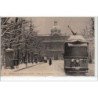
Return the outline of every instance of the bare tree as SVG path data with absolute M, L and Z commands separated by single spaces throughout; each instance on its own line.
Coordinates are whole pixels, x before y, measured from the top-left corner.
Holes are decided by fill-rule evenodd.
M 84 37 L 88 40 L 89 44 L 89 62 L 92 63 L 94 62 L 94 18 L 92 17 L 91 16 L 90 21 L 89 25 L 91 26 L 88 27 L 86 26 L 82 33 Z

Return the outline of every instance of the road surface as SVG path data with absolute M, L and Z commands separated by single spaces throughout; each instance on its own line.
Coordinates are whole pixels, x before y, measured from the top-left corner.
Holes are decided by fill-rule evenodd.
M 51 67 L 48 63 L 43 63 L 41 62 L 36 64 L 32 64 L 32 63 L 27 64 L 27 68 L 25 64 L 21 64 L 20 63 L 19 68 L 11 69 L 6 69 L 2 68 L 1 75 L 4 76 L 67 76 L 64 71 L 64 61 L 62 60 L 53 60 L 52 63 Z M 94 74 L 94 64 L 89 64 L 89 70 L 87 74 L 85 75 L 88 76 L 93 76 Z M 74 75 L 77 76 L 78 76 L 78 74 Z M 79 76 L 81 76 L 80 73 Z

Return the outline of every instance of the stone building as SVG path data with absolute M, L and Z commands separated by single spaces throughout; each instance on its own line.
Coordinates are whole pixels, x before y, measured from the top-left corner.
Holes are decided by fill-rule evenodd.
M 51 31 L 50 29 L 51 34 L 47 36 L 40 36 L 37 38 L 41 39 L 42 43 L 41 55 L 45 57 L 55 59 L 53 60 L 63 59 L 63 55 L 64 49 L 63 50 L 64 42 L 67 40 L 68 36 L 66 36 L 62 35 L 61 30 L 58 25 L 56 20 L 55 22 L 54 20 L 54 25 L 51 29 Z

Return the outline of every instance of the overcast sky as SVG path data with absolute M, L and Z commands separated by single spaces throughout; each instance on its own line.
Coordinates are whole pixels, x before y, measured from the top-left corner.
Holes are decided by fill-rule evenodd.
M 28 20 L 32 20 L 33 24 L 36 26 L 36 30 L 38 30 L 38 34 L 43 35 L 47 35 L 51 34 L 51 28 L 53 27 L 54 23 L 54 21 L 57 21 L 58 22 L 58 26 L 61 31 L 61 34 L 65 35 L 66 34 L 67 35 L 72 34 L 68 27 L 68 25 L 71 26 L 72 30 L 73 28 L 73 31 L 78 33 L 79 35 L 82 31 L 83 32 L 84 29 L 86 29 L 86 27 L 89 29 L 91 25 L 91 17 L 23 17 Z
M 61 30 L 61 33 L 64 34 L 71 34 L 70 30 L 68 29 L 68 25 L 70 25 L 73 30 L 78 33 L 83 32 L 83 29 L 85 29 L 87 25 L 88 29 L 89 28 L 91 24 L 91 18 L 89 17 L 32 17 L 34 18 L 30 18 L 28 19 L 32 19 L 33 22 L 37 28 L 35 28 L 39 31 L 38 34 L 40 34 L 45 35 L 43 34 L 48 35 L 51 33 L 51 28 L 53 27 L 54 23 L 54 21 L 57 21 L 58 22 L 58 26 Z

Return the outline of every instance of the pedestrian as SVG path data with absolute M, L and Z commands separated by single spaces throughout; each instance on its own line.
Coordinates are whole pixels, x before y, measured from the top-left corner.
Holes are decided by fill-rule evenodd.
M 52 59 L 50 57 L 49 61 L 49 65 L 53 64 L 52 63 Z

